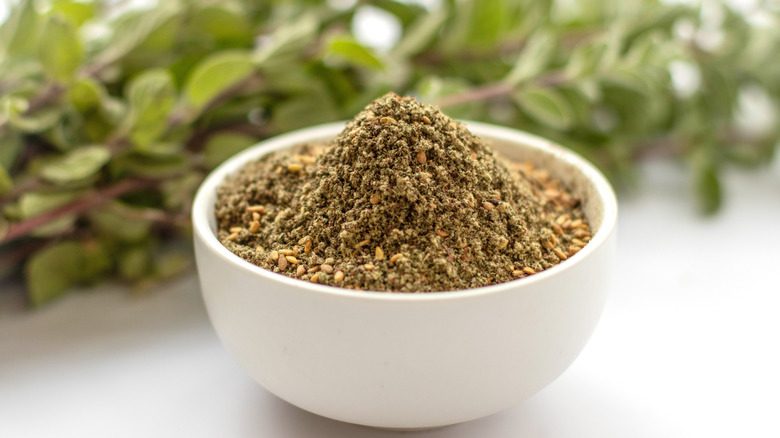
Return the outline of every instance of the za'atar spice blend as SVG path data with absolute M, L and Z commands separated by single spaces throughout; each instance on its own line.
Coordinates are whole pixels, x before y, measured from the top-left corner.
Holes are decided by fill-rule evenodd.
M 305 144 L 266 156 L 248 164 L 218 189 L 216 210 L 219 240 L 236 255 L 263 268 L 302 280 L 354 289 L 395 292 L 429 292 L 476 288 L 532 275 L 557 264 L 579 251 L 590 239 L 591 233 L 579 200 L 561 182 L 529 163 L 510 163 L 500 159 L 484 141 L 434 107 L 390 93 L 374 101 L 355 117 L 335 139 L 327 144 Z

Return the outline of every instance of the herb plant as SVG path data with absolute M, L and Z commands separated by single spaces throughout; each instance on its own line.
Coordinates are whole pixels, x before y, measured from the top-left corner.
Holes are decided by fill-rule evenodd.
M 629 2 L 589 1 L 448 0 L 433 8 L 389 0 L 359 1 L 345 7 L 326 1 L 253 2 L 198 0 L 161 0 L 149 8 L 116 10 L 116 2 L 60 0 L 16 0 L 0 30 L 0 277 L 23 271 L 31 303 L 39 306 L 74 286 L 115 277 L 143 286 L 172 276 L 188 266 L 189 207 L 193 192 L 205 174 L 227 157 L 268 136 L 319 123 L 351 118 L 373 99 L 390 91 L 417 96 L 422 101 L 440 106 L 449 116 L 512 126 L 546 136 L 588 157 L 621 187 L 633 181 L 636 162 L 649 155 L 667 155 L 689 166 L 694 196 L 703 212 L 715 212 L 721 203 L 720 171 L 730 164 L 757 166 L 771 161 L 780 133 L 777 113 L 780 100 L 780 12 L 770 3 L 746 16 L 714 1 L 701 7 L 646 0 Z M 357 16 L 368 12 L 386 16 L 399 27 L 399 37 L 387 51 L 368 45 L 354 29 Z M 752 101 L 767 123 L 757 127 L 743 110 Z M 677 83 L 688 76 L 689 85 Z

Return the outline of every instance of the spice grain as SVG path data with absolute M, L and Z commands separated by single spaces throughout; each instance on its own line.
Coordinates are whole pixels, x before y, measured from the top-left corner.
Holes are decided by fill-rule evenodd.
M 548 172 L 529 163 L 507 163 L 495 154 L 488 143 L 472 135 L 463 124 L 455 122 L 436 108 L 390 93 L 368 105 L 329 145 L 303 144 L 290 151 L 271 153 L 247 165 L 218 189 L 216 214 L 221 242 L 235 254 L 261 267 L 305 280 L 362 290 L 409 292 L 427 292 L 474 288 L 508 281 L 544 270 L 577 253 L 592 236 L 578 198 Z M 256 251 L 257 246 L 271 251 Z M 287 272 L 288 265 L 298 265 Z

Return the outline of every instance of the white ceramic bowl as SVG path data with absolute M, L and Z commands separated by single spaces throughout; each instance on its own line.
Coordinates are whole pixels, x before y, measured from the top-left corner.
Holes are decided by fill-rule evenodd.
M 244 164 L 267 153 L 305 142 L 332 138 L 345 126 L 341 123 L 318 126 L 270 139 L 233 157 L 216 169 L 203 183 L 196 196 L 193 209 L 194 239 L 198 271 L 205 303 L 218 336 L 240 365 L 261 385 L 284 400 L 313 413 L 342 421 L 384 428 L 429 428 L 462 422 L 496 413 L 534 394 L 558 377 L 576 358 L 593 332 L 603 307 L 612 276 L 617 208 L 614 192 L 601 173 L 579 156 L 546 140 L 511 129 L 466 122 L 472 133 L 492 141 L 495 149 L 511 159 L 529 158 L 569 184 L 584 200 L 584 209 L 594 231 L 593 240 L 567 261 L 528 278 L 470 290 L 417 294 L 355 291 L 305 282 L 267 271 L 245 261 L 230 252 L 217 240 L 214 207 L 217 186 Z

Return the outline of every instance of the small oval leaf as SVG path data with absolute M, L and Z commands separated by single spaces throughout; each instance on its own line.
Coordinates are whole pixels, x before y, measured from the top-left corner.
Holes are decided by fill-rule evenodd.
M 31 303 L 36 307 L 47 303 L 61 295 L 76 282 L 79 277 L 83 265 L 82 246 L 72 241 L 65 241 L 53 245 L 36 252 L 29 260 L 25 268 L 25 275 Z
M 43 166 L 40 171 L 41 176 L 48 181 L 55 183 L 60 183 L 71 182 L 81 180 L 91 176 L 98 172 L 111 158 L 111 154 L 109 150 L 101 146 L 93 145 L 75 149 L 59 157 Z
M 81 65 L 84 58 L 84 51 L 74 26 L 65 19 L 58 15 L 53 15 L 49 20 L 42 35 L 44 42 L 40 47 L 39 56 L 45 72 L 56 80 L 64 81 L 69 80 Z
M 520 107 L 526 114 L 541 124 L 557 129 L 564 130 L 569 128 L 573 122 L 574 116 L 572 111 L 568 103 L 562 95 L 552 89 L 540 89 L 525 89 L 518 92 L 513 96 Z
M 251 74 L 254 69 L 250 53 L 243 51 L 227 51 L 212 55 L 199 63 L 194 69 L 187 79 L 184 88 L 184 95 L 188 103 L 197 110 L 202 109 L 221 93 Z

